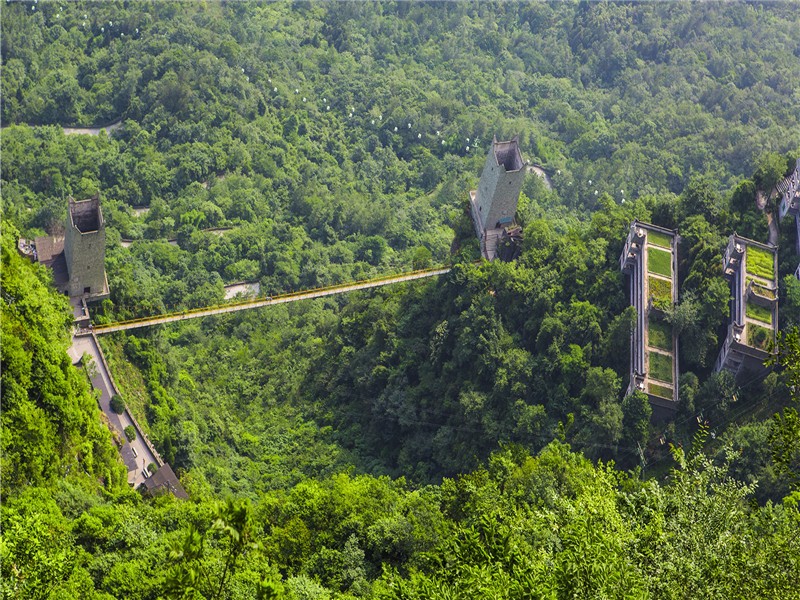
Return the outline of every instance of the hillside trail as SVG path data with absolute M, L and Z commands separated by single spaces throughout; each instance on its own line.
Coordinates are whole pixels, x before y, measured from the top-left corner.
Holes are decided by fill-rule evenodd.
M 109 137 L 112 133 L 112 132 L 122 127 L 122 121 L 121 119 L 101 127 L 91 127 L 87 128 L 75 127 L 61 127 L 65 135 L 87 135 L 98 136 L 104 129 Z M 1 129 L 5 129 L 12 125 L 4 125 Z M 29 126 L 33 127 L 33 125 L 29 125 Z
M 756 205 L 759 211 L 765 214 L 769 230 L 768 242 L 773 245 L 777 245 L 779 240 L 779 228 L 773 212 L 767 210 L 768 201 L 778 198 L 778 189 L 774 187 L 768 198 L 762 190 L 757 190 L 756 195 Z

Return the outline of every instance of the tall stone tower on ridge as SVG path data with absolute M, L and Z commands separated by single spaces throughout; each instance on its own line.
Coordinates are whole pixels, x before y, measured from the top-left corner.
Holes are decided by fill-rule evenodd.
M 515 216 L 521 187 L 527 171 L 528 163 L 524 162 L 519 149 L 518 136 L 509 141 L 498 141 L 495 135 L 488 154 L 480 180 L 478 190 L 470 191 L 471 212 L 476 231 L 481 243 L 481 252 L 485 259 L 492 260 L 497 256 L 497 246 L 501 238 L 521 235 L 519 228 L 515 226 Z
M 104 266 L 105 250 L 105 228 L 98 194 L 92 198 L 76 202 L 71 196 L 68 202 L 66 230 L 64 244 L 64 256 L 69 277 L 68 296 L 84 296 L 88 300 L 98 300 L 109 296 L 109 288 Z

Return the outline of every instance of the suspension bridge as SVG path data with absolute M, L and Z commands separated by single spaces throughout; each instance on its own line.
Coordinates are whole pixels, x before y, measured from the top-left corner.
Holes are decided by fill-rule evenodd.
M 317 298 L 379 287 L 443 275 L 451 271 L 450 267 L 436 267 L 359 281 L 258 298 L 177 312 L 93 326 L 94 334 L 99 335 L 191 319 L 252 309 L 268 306 Z

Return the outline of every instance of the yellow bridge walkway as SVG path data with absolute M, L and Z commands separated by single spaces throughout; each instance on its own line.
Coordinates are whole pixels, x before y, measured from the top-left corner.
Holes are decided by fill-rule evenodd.
M 210 307 L 195 309 L 152 317 L 147 317 L 107 324 L 94 325 L 93 329 L 96 335 L 100 335 L 125 330 L 138 328 L 213 315 L 228 313 L 279 304 L 345 293 L 352 291 L 374 288 L 402 282 L 438 276 L 450 272 L 450 267 L 440 267 L 409 272 L 367 280 L 278 295 L 271 297 L 253 299 Z

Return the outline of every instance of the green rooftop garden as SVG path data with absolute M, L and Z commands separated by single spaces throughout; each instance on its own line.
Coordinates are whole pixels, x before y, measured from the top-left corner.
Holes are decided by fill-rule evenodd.
M 671 270 L 672 256 L 671 252 L 651 247 L 648 250 L 648 254 L 647 267 L 649 272 L 671 277 L 672 273 Z
M 747 331 L 747 342 L 750 346 L 764 350 L 767 350 L 772 339 L 772 330 L 749 322 L 746 327 Z
M 671 400 L 674 398 L 673 389 L 670 387 L 663 386 L 655 383 L 648 383 L 648 392 L 654 395 Z
M 672 351 L 672 329 L 670 325 L 662 321 L 650 319 L 648 327 L 648 341 L 649 345 L 666 351 Z
M 648 280 L 649 295 L 653 300 L 654 307 L 663 311 L 668 309 L 672 302 L 672 289 L 671 282 L 666 280 L 653 277 L 649 277 Z
M 673 383 L 673 378 L 672 357 L 667 355 L 651 351 L 649 354 L 649 373 L 650 377 L 663 381 Z
M 658 232 L 648 230 L 647 237 L 647 241 L 651 244 L 665 248 L 671 249 L 671 237 L 665 234 Z
M 772 313 L 770 309 L 764 307 L 749 301 L 746 306 L 746 313 L 747 317 L 772 325 Z
M 766 298 L 775 299 L 777 296 L 776 291 L 768 288 L 758 283 L 751 277 L 747 277 L 746 281 L 748 284 L 752 283 L 753 291 L 757 294 Z
M 747 273 L 770 280 L 774 280 L 774 261 L 773 254 L 761 248 L 754 246 L 748 246 L 746 252 L 746 269 Z

